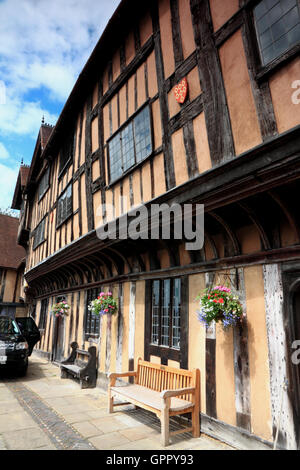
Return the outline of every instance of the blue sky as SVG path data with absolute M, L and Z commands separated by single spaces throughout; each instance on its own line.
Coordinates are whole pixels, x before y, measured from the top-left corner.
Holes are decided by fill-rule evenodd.
M 43 114 L 47 123 L 55 124 L 80 72 L 88 59 L 107 23 L 120 2 L 115 0 L 38 0 L 0 0 L 0 174 L 0 210 L 10 207 L 21 159 L 27 164 L 30 164 Z

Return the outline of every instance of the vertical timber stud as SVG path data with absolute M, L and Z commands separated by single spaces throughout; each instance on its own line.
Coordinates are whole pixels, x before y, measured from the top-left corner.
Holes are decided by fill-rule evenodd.
M 189 178 L 192 178 L 198 174 L 199 174 L 198 167 L 198 163 L 195 144 L 193 124 L 192 121 L 187 121 L 183 127 L 183 132 L 186 155 L 187 167 L 189 175 Z M 173 47 L 174 53 L 175 67 L 179 66 L 183 63 L 184 59 L 180 26 L 179 9 L 179 0 L 170 0 L 170 6 L 172 23 L 172 27 Z
M 217 418 L 216 405 L 216 337 L 215 322 L 206 330 L 206 414 L 211 417 Z M 212 280 L 210 276 L 210 273 L 206 273 L 206 285 L 207 287 L 211 284 Z
M 111 352 L 112 332 L 112 317 L 111 315 L 107 315 L 106 335 L 106 347 L 105 366 L 105 370 L 106 374 L 109 373 L 110 369 L 111 359 Z
M 152 19 L 154 38 L 154 46 L 156 63 L 157 79 L 159 87 L 159 97 L 162 123 L 163 145 L 165 168 L 166 189 L 167 191 L 171 189 L 176 185 L 172 146 L 168 131 L 169 112 L 168 111 L 168 98 L 165 85 L 165 78 L 160 33 L 159 17 L 158 4 L 158 0 L 153 0 L 150 4 Z
M 105 206 L 106 200 L 105 181 L 106 183 L 105 164 L 104 138 L 104 127 L 103 108 L 100 104 L 103 96 L 103 78 L 101 77 L 98 84 L 99 85 L 98 90 L 99 95 L 98 98 L 99 107 L 98 108 L 98 130 L 99 148 L 100 154 L 99 158 L 101 185 L 101 198 L 102 208 L 106 207 Z M 105 215 L 106 214 L 102 213 L 102 219 L 104 220 Z M 95 211 L 99 210 L 97 207 Z
M 258 47 L 256 39 L 256 34 L 254 25 L 249 10 L 248 12 L 246 7 L 243 12 L 243 19 L 244 19 L 242 31 L 242 35 L 247 61 L 249 75 L 258 118 L 263 141 L 273 138 L 278 132 L 276 120 L 273 106 L 268 79 L 259 84 L 255 77 L 257 68 L 260 64 L 258 63 L 259 59 L 259 54 L 256 53 Z M 244 5 L 244 0 L 240 0 L 240 7 Z
M 270 380 L 271 403 L 273 434 L 273 438 L 277 430 L 277 425 L 280 413 L 280 403 L 282 398 L 282 406 L 281 423 L 278 438 L 278 447 L 289 450 L 293 450 L 297 449 L 296 434 L 296 428 L 299 427 L 299 422 L 294 422 L 293 411 L 293 397 L 289 390 L 282 392 L 283 383 L 287 377 L 289 380 L 289 362 L 291 359 L 288 354 L 290 350 L 289 339 L 286 330 L 288 322 L 286 309 L 289 307 L 284 304 L 284 298 L 283 291 L 287 296 L 287 291 L 290 287 L 291 280 L 287 278 L 285 281 L 288 285 L 286 290 L 283 286 L 283 276 L 280 265 L 276 264 L 268 264 L 263 266 L 265 307 L 266 313 L 266 321 L 268 341 Z
M 150 361 L 150 353 L 149 349 L 151 338 L 151 319 L 152 315 L 151 308 L 151 291 L 152 281 L 150 280 L 146 280 L 145 283 L 145 322 L 144 343 L 144 358 L 146 361 Z
M 234 362 L 235 384 L 236 423 L 238 427 L 245 429 L 251 433 L 251 419 L 250 396 L 250 378 L 249 365 L 248 342 L 248 333 L 247 320 L 245 316 L 241 325 L 234 328 L 234 334 L 233 338 L 234 344 Z M 244 314 L 246 314 L 246 300 L 244 280 L 244 272 L 242 267 L 238 271 L 238 286 L 236 286 L 239 291 Z
M 94 210 L 93 206 L 92 183 L 92 143 L 91 138 L 92 130 L 91 132 L 92 100 L 92 94 L 90 94 L 88 98 L 87 105 L 86 128 L 85 139 L 85 175 L 86 197 L 86 204 L 88 227 L 88 232 L 92 231 L 94 228 Z
M 83 216 L 82 211 L 82 206 L 81 185 L 81 177 L 79 174 L 78 183 L 78 194 L 79 214 L 79 237 L 83 236 L 82 235 L 82 220 Z M 81 156 L 82 139 L 83 123 L 83 111 L 81 111 L 80 118 L 80 129 L 79 133 L 78 154 L 78 168 L 80 168 Z M 55 240 L 56 242 L 56 238 L 55 236 Z
M 197 48 L 197 57 L 199 74 L 203 96 L 205 116 L 211 159 L 213 167 L 223 162 L 230 160 L 234 157 L 235 153 L 233 138 L 222 73 L 218 51 L 213 40 L 213 29 L 210 9 L 209 0 L 190 0 L 190 4 L 191 10 L 195 41 Z
M 131 281 L 130 286 L 130 294 L 129 317 L 129 327 L 128 350 L 128 356 L 129 366 L 128 370 L 133 372 L 134 368 L 134 364 L 135 342 L 135 313 L 136 291 L 136 283 Z M 130 377 L 129 382 L 133 384 L 133 377 Z
M 188 341 L 189 333 L 188 329 L 189 321 L 189 278 L 187 275 L 182 278 L 181 285 L 181 296 L 182 304 L 180 322 L 180 367 L 184 369 L 188 369 Z
M 123 310 L 124 307 L 123 302 L 123 284 L 119 283 L 119 302 L 118 315 L 117 336 L 116 361 L 116 372 L 121 373 L 122 371 L 122 360 L 123 338 L 124 325 Z
M 180 27 L 179 14 L 179 9 L 178 4 L 180 0 L 170 0 L 170 6 L 172 25 L 172 29 L 173 45 L 174 51 L 175 67 L 179 66 L 183 61 L 184 60 L 182 44 Z

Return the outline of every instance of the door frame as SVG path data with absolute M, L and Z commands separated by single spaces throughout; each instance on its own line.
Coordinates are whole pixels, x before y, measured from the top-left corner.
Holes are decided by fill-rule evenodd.
M 288 392 L 293 415 L 295 435 L 298 448 L 300 450 L 300 365 L 296 366 L 292 363 L 292 354 L 296 351 L 291 347 L 294 341 L 300 338 L 296 338 L 294 303 L 295 295 L 298 291 L 300 296 L 300 262 L 294 263 L 287 263 L 282 265 L 283 298 L 283 309 L 284 323 L 287 345 L 287 358 Z
M 51 360 L 54 362 L 63 360 L 63 354 L 65 343 L 65 318 L 63 317 L 55 317 L 54 315 L 53 329 L 52 350 L 52 356 Z M 62 353 L 60 358 L 56 357 L 58 350 L 58 342 L 61 334 L 62 336 Z M 55 303 L 62 302 L 60 301 L 66 300 L 66 296 L 60 295 L 62 296 L 57 297 L 55 301 Z

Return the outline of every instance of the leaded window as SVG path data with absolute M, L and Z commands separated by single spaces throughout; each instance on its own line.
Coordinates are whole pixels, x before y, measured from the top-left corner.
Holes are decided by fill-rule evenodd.
M 47 191 L 49 187 L 50 168 L 48 167 L 45 172 L 40 181 L 39 186 L 38 194 L 39 196 L 39 200 L 42 198 Z
M 281 55 L 296 44 L 300 42 L 300 9 L 298 0 L 261 0 L 254 9 L 254 18 L 257 34 L 260 52 L 263 65 L 267 64 Z
M 152 310 L 151 333 L 151 342 L 153 345 L 176 349 L 180 349 L 180 325 L 181 303 L 181 279 L 179 278 L 172 279 L 156 280 L 152 282 Z
M 146 158 L 152 153 L 152 137 L 150 111 L 149 106 L 146 106 L 136 114 L 134 118 L 128 123 L 115 135 L 111 139 L 108 143 L 110 179 L 111 182 L 119 178 L 132 167 Z
M 60 151 L 60 164 L 59 171 L 61 172 L 64 170 L 68 163 L 72 161 L 75 147 L 75 135 L 73 131 L 70 131 L 67 135 L 63 144 Z
M 43 299 L 41 302 L 41 308 L 40 312 L 38 328 L 44 330 L 46 327 L 47 320 L 48 306 L 48 299 Z
M 100 290 L 99 286 L 98 288 L 90 289 L 87 292 L 86 299 L 86 303 L 85 326 L 85 335 L 95 337 L 99 336 L 100 330 L 100 316 L 94 314 L 88 309 L 90 302 L 98 297 Z
M 68 217 L 72 215 L 73 211 L 72 192 L 72 185 L 70 184 L 62 194 L 59 198 L 57 204 L 57 225 L 59 225 L 63 223 Z
M 45 241 L 45 230 L 46 218 L 44 218 L 36 228 L 34 234 L 33 250 L 34 249 L 36 249 L 39 245 Z

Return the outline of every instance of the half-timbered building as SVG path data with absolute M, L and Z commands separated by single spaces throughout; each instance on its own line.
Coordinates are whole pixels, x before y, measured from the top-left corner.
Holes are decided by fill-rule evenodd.
M 25 218 L 21 219 L 22 244 L 27 248 L 26 273 L 27 295 L 43 333 L 37 351 L 55 362 L 68 356 L 71 341 L 75 341 L 86 350 L 90 343 L 97 346 L 99 386 L 106 386 L 107 372 L 133 370 L 137 357 L 182 368 L 201 368 L 201 430 L 241 447 L 263 448 L 271 445 L 276 437 L 278 447 L 292 449 L 300 447 L 300 373 L 295 346 L 300 338 L 300 234 L 297 192 L 300 169 L 300 92 L 300 9 L 299 0 L 122 0 L 81 73 L 55 126 L 43 141 L 46 124 L 42 125 L 23 196 Z M 205 238 L 202 250 L 187 250 L 184 239 L 99 239 L 96 229 L 142 205 L 149 209 L 154 204 L 205 204 Z M 217 283 L 227 283 L 240 294 L 246 318 L 241 327 L 225 332 L 220 328 L 205 329 L 198 321 L 196 296 L 205 288 Z M 119 310 L 117 315 L 96 317 L 88 310 L 89 301 L 108 288 L 118 298 Z M 63 297 L 71 305 L 70 315 L 58 320 L 50 314 L 51 306 Z M 181 99 L 177 93 L 188 89 Z

